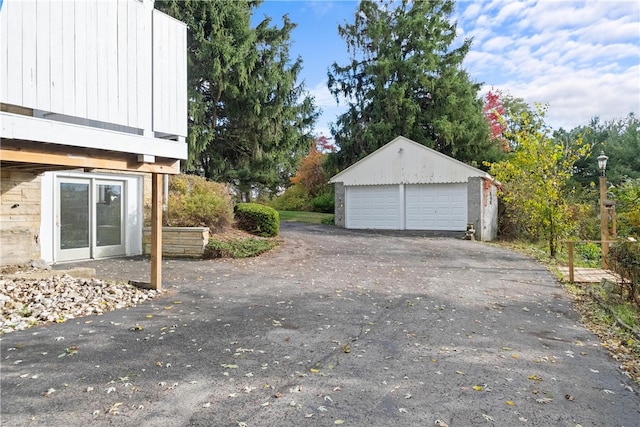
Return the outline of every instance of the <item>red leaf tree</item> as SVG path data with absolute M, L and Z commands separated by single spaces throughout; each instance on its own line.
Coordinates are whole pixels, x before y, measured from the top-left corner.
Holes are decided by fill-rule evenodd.
M 502 150 L 506 152 L 511 151 L 507 140 L 504 135 L 506 128 L 506 123 L 504 119 L 505 109 L 501 97 L 501 93 L 498 91 L 489 91 L 485 97 L 483 111 L 490 128 L 490 138 L 499 141 Z

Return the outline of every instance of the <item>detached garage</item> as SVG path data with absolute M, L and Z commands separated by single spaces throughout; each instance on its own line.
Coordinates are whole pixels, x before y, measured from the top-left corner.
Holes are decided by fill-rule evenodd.
M 471 223 L 476 231 L 476 238 L 485 241 L 494 239 L 497 232 L 497 193 L 496 182 L 485 172 L 403 137 L 398 137 L 392 141 L 330 179 L 335 185 L 335 225 L 350 229 L 375 229 L 398 230 L 465 231 Z

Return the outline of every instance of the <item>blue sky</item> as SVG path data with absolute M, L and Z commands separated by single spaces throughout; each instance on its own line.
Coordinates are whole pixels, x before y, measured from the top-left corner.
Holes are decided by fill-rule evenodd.
M 579 125 L 586 125 L 594 115 L 606 120 L 625 117 L 630 111 L 640 115 L 640 3 L 636 0 L 614 1 L 586 1 L 541 0 L 537 1 L 457 1 L 454 17 L 458 23 L 459 39 L 473 37 L 473 45 L 463 65 L 474 80 L 484 83 L 483 92 L 493 88 L 505 91 L 530 103 L 548 103 L 547 123 L 552 127 L 570 129 Z M 267 15 L 280 25 L 282 15 L 287 14 L 298 26 L 293 33 L 292 56 L 301 56 L 303 60 L 302 78 L 307 89 L 323 112 L 314 132 L 330 136 L 329 126 L 343 110 L 328 92 L 326 84 L 328 67 L 335 61 L 344 66 L 348 58 L 345 45 L 337 32 L 337 24 L 347 22 L 351 23 L 358 3 L 352 0 L 336 1 L 266 0 L 257 11 L 255 18 Z

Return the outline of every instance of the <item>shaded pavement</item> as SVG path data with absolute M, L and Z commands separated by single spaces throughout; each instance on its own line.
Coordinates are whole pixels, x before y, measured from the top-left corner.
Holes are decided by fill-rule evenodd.
M 254 259 L 191 261 L 167 260 L 163 263 L 165 293 L 152 301 L 133 308 L 7 334 L 1 338 L 1 426 L 103 425 L 170 426 L 407 426 L 432 425 L 439 419 L 453 426 L 640 426 L 640 398 L 633 383 L 624 375 L 593 334 L 584 328 L 561 286 L 543 266 L 519 254 L 492 245 L 415 233 L 384 233 L 342 230 L 327 226 L 284 223 L 281 232 L 284 244 L 272 253 Z M 96 269 L 98 277 L 142 281 L 148 280 L 149 260 L 137 258 L 86 262 L 81 265 Z

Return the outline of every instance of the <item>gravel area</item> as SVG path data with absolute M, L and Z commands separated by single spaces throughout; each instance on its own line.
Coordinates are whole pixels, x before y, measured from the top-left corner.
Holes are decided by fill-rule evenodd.
M 0 334 L 5 334 L 48 322 L 58 323 L 84 316 L 99 315 L 112 310 L 133 306 L 153 298 L 158 294 L 155 290 L 141 289 L 123 282 L 101 280 L 94 278 L 75 278 L 68 275 L 48 275 L 49 277 L 29 278 L 29 272 L 22 278 L 0 278 Z M 32 276 L 38 276 L 38 271 L 32 271 Z

